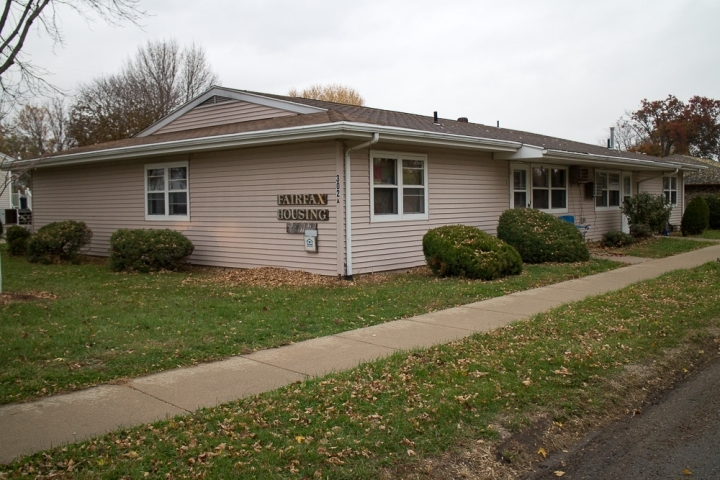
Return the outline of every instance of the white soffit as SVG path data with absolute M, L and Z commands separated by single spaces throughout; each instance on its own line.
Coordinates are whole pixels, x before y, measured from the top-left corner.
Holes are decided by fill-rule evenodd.
M 209 90 L 177 109 L 150 126 L 133 136 L 134 137 L 145 137 L 151 135 L 214 96 L 219 96 L 288 111 L 298 114 L 307 114 L 324 112 L 326 109 L 301 104 L 288 101 L 271 98 L 236 90 L 219 87 L 211 87 Z

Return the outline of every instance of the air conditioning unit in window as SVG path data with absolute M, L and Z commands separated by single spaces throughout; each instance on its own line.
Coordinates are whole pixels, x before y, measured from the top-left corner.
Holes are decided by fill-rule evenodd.
M 569 179 L 571 184 L 582 184 L 591 182 L 590 173 L 590 168 L 586 167 L 575 166 L 571 166 L 569 170 Z

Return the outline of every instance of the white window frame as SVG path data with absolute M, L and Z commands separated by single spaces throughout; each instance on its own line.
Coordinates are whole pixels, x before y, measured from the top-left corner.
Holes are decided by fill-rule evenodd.
M 526 170 L 526 187 L 527 201 L 531 208 L 548 213 L 567 213 L 569 210 L 569 168 L 567 165 L 533 164 L 515 163 L 510 165 L 510 176 L 509 180 L 510 192 L 510 208 L 527 208 L 527 206 L 515 206 L 514 201 L 514 171 L 519 170 Z M 563 208 L 556 208 L 542 209 L 534 207 L 533 196 L 533 169 L 535 168 L 544 168 L 549 171 L 553 169 L 561 169 L 565 171 L 565 186 L 562 188 L 552 187 L 552 180 L 551 175 L 548 179 L 548 184 L 549 204 L 552 205 L 552 190 L 564 190 L 566 194 L 566 206 Z M 540 189 L 545 190 L 545 188 Z
M 597 197 L 593 197 L 593 203 L 596 211 L 619 211 L 623 204 L 623 172 L 615 170 L 606 170 L 596 169 L 594 173 L 594 182 L 597 182 L 597 174 L 604 174 L 608 175 L 608 198 L 607 202 L 609 205 L 610 197 L 610 184 L 609 175 L 613 174 L 617 174 L 619 177 L 618 189 L 619 205 L 615 206 L 611 206 L 607 205 L 603 206 L 597 206 Z
M 369 159 L 370 213 L 370 222 L 376 222 L 426 220 L 429 218 L 428 214 L 429 208 L 428 165 L 427 155 L 422 154 L 388 151 L 370 151 Z M 374 159 L 378 157 L 392 159 L 396 160 L 396 172 L 398 196 L 398 214 L 374 214 L 374 199 L 375 188 L 374 183 Z M 420 214 L 403 214 L 403 195 L 402 160 L 423 161 L 423 169 L 424 207 L 424 213 Z M 407 188 L 421 188 L 414 185 Z
M 679 180 L 677 175 L 672 174 L 670 175 L 663 175 L 663 195 L 669 205 L 675 208 L 678 204 L 679 196 Z M 670 187 L 669 189 L 665 189 L 665 179 L 669 179 Z M 672 192 L 675 192 L 676 203 L 671 203 Z M 675 189 L 672 188 L 672 179 L 675 179 Z
M 179 162 L 152 164 L 146 164 L 144 170 L 144 194 L 145 216 L 146 221 L 190 221 L 190 186 L 189 163 L 186 161 Z M 187 187 L 185 191 L 187 195 L 187 215 L 169 215 L 169 193 L 171 193 L 169 189 L 169 168 L 185 167 L 186 171 L 186 177 Z M 148 205 L 148 173 L 150 169 L 164 169 L 164 179 L 165 211 L 164 215 L 149 214 Z M 184 190 L 174 190 L 174 192 L 181 192 Z

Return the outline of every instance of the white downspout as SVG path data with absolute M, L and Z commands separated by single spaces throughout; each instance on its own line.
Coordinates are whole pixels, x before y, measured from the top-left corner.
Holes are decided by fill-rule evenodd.
M 369 141 L 347 149 L 345 152 L 345 217 L 346 269 L 346 278 L 351 281 L 353 274 L 352 265 L 352 226 L 351 203 L 351 169 L 350 152 L 365 148 L 378 142 L 380 137 L 380 133 L 374 133 L 373 138 Z

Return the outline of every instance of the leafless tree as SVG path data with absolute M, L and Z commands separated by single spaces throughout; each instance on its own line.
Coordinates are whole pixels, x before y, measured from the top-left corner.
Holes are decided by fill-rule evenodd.
M 316 84 L 308 87 L 299 92 L 294 88 L 288 92 L 288 96 L 306 98 L 346 104 L 353 105 L 362 106 L 366 103 L 358 91 L 351 87 L 339 84 L 328 84 L 326 85 Z
M 118 24 L 124 21 L 129 21 L 136 24 L 146 13 L 138 8 L 140 0 L 6 0 L 0 16 L 0 101 L 7 108 L 9 100 L 17 102 L 20 97 L 29 92 L 34 93 L 45 92 L 53 86 L 45 79 L 47 72 L 42 67 L 34 64 L 27 56 L 23 55 L 23 48 L 31 31 L 35 30 L 50 37 L 56 45 L 63 45 L 63 37 L 58 14 L 58 7 L 67 7 L 89 21 L 94 16 L 98 17 L 110 24 Z
M 218 79 L 209 66 L 203 49 L 195 44 L 182 49 L 175 40 L 151 41 L 138 48 L 135 57 L 127 60 L 120 73 L 98 78 L 80 87 L 75 103 L 71 106 L 69 133 L 79 146 L 127 138 L 140 131 L 214 84 L 218 84 Z

